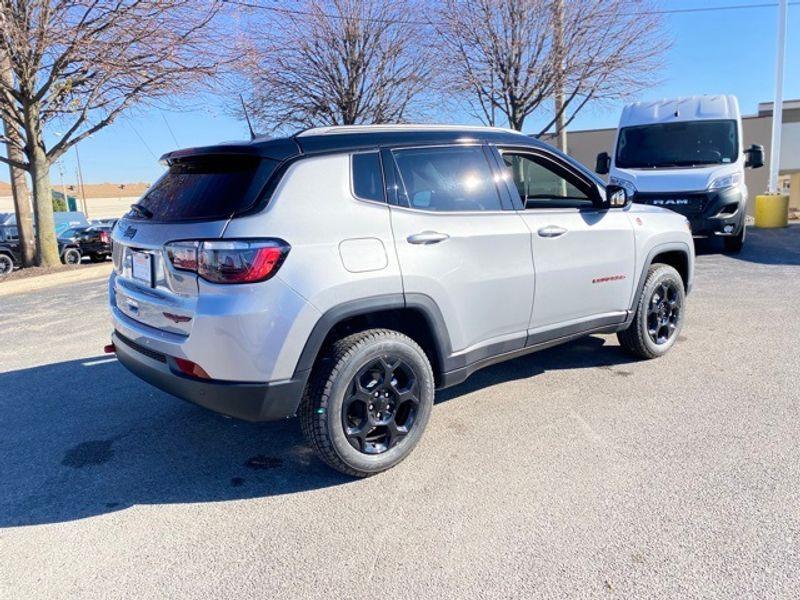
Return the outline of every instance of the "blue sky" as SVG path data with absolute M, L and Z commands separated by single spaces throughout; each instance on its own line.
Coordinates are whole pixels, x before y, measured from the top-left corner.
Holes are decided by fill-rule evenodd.
M 772 100 L 774 90 L 774 64 L 776 48 L 777 7 L 736 9 L 666 15 L 665 24 L 675 43 L 666 56 L 661 85 L 641 94 L 640 99 L 702 94 L 727 93 L 737 94 L 743 114 L 755 114 L 759 102 Z M 156 159 L 162 154 L 177 147 L 195 146 L 248 137 L 245 124 L 229 116 L 217 100 L 212 98 L 202 107 L 194 106 L 188 111 L 142 110 L 132 113 L 79 145 L 85 183 L 152 181 L 163 171 Z M 789 28 L 783 98 L 800 98 L 800 5 L 789 6 Z M 585 108 L 571 126 L 572 130 L 616 126 L 621 105 Z M 674 9 L 763 3 L 765 0 L 662 0 L 659 4 L 662 9 Z M 61 162 L 66 183 L 77 181 L 75 153 L 72 149 Z M 448 114 L 438 118 L 443 122 L 472 122 L 468 115 Z M 55 166 L 52 171 L 53 184 L 60 184 L 60 170 Z M 537 122 L 533 119 L 529 127 L 533 131 Z M 1 179 L 8 180 L 4 171 Z

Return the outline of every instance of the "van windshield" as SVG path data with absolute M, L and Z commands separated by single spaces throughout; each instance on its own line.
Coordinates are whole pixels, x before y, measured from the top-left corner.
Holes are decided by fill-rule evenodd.
M 170 166 L 169 170 L 151 187 L 137 203 L 138 208 L 127 214 L 128 218 L 144 218 L 155 221 L 166 222 L 193 220 L 225 219 L 249 209 L 257 202 L 262 185 L 274 170 L 276 162 L 266 158 L 245 156 L 222 156 L 218 155 L 184 159 Z
M 724 164 L 735 162 L 738 156 L 738 129 L 736 120 L 705 120 L 636 126 L 621 128 L 617 144 L 616 167 L 624 168 L 694 167 L 703 165 Z

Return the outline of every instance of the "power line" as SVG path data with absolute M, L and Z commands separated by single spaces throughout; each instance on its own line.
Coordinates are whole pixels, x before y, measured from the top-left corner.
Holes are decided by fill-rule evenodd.
M 160 113 L 169 132 L 176 146 L 177 147 L 181 146 L 180 145 L 169 123 L 164 114 L 160 109 L 159 112 Z
M 634 13 L 621 13 L 621 16 L 656 15 L 680 14 L 751 9 L 771 8 L 779 6 L 777 2 L 765 2 L 761 3 L 713 6 L 641 11 Z M 377 17 L 370 17 L 348 16 L 330 13 L 322 13 L 326 18 L 389 24 L 414 25 L 436 25 L 437 22 L 429 20 L 399 19 L 389 19 Z M 269 6 L 257 3 L 253 0 L 223 0 L 224 2 L 245 8 L 250 8 L 283 14 L 305 16 L 311 16 L 317 13 L 307 11 L 287 8 L 279 6 Z M 800 0 L 793 0 L 788 2 L 788 6 L 800 5 Z

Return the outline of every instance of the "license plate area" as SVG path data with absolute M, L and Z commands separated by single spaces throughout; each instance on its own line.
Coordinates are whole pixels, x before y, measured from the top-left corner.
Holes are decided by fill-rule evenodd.
M 149 287 L 154 287 L 154 278 L 153 255 L 147 252 L 131 250 L 132 266 L 131 274 L 133 278 L 144 283 Z

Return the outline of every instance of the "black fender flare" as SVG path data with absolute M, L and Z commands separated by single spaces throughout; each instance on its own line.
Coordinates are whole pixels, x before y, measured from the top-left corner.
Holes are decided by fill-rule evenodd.
M 648 253 L 643 265 L 630 308 L 629 321 L 633 318 L 642 293 L 648 270 L 653 263 L 655 257 L 666 252 L 679 252 L 685 255 L 688 267 L 690 277 L 693 273 L 693 266 L 691 263 L 691 251 L 688 245 L 684 242 L 666 242 L 654 246 Z M 690 291 L 690 280 L 684 282 L 687 293 Z
M 318 319 L 306 341 L 305 345 L 295 368 L 294 379 L 307 379 L 325 340 L 334 327 L 341 322 L 351 318 L 384 311 L 411 309 L 420 313 L 425 319 L 432 334 L 436 350 L 438 362 L 441 368 L 451 353 L 450 337 L 443 317 L 438 306 L 433 299 L 426 295 L 413 293 L 409 294 L 392 293 L 344 302 L 329 309 Z

